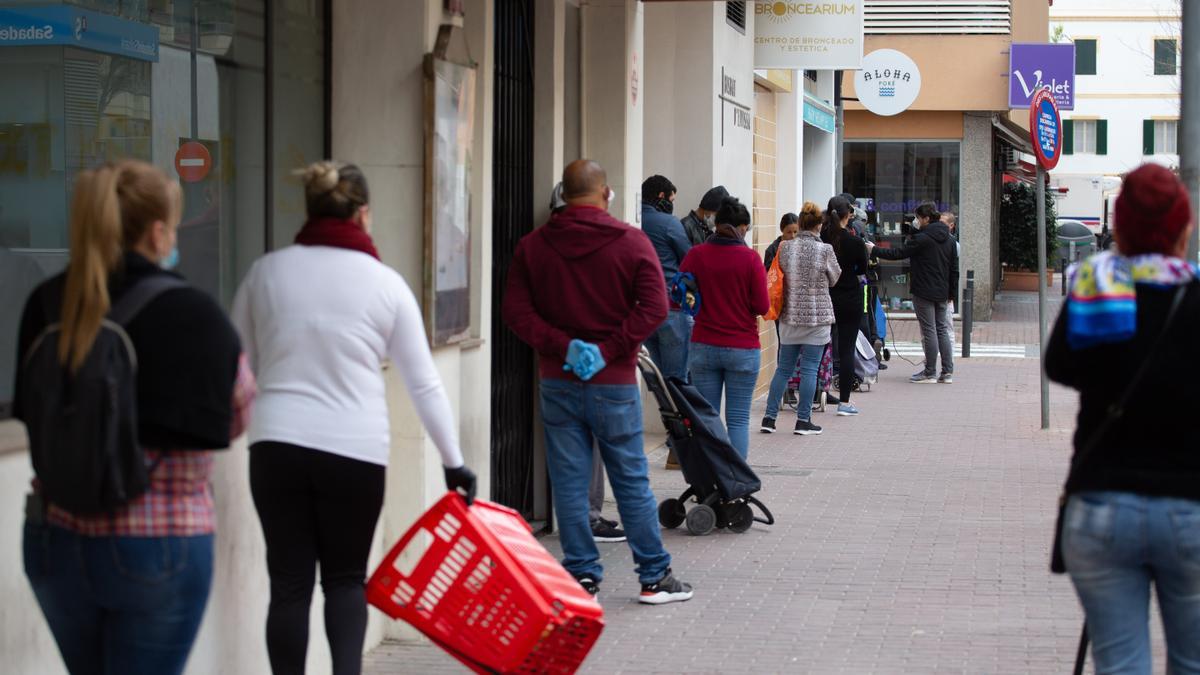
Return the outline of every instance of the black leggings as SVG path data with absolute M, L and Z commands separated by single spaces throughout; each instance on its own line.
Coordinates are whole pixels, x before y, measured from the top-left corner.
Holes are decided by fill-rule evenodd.
M 848 403 L 852 391 L 857 361 L 856 342 L 863 315 L 863 296 L 861 290 L 854 292 L 839 292 L 835 290 L 831 292 L 836 324 L 837 350 L 839 358 L 839 398 L 841 403 Z
M 358 675 L 361 671 L 367 616 L 365 585 L 367 561 L 377 519 L 382 508 L 386 467 L 285 443 L 265 441 L 251 445 L 250 484 L 266 542 L 271 595 L 266 630 L 269 660 L 274 675 L 304 675 L 308 641 L 310 608 L 318 562 L 325 599 L 324 620 L 335 675 Z

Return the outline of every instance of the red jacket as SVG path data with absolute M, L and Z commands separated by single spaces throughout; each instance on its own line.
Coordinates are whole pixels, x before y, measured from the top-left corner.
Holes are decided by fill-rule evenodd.
M 596 384 L 637 384 L 636 358 L 642 342 L 667 318 L 668 304 L 661 264 L 648 238 L 642 231 L 617 220 L 601 209 L 590 207 L 570 207 L 550 219 L 549 223 L 522 238 L 515 252 L 508 276 L 502 307 L 504 320 L 516 335 L 539 352 L 541 378 L 576 380 L 574 373 L 562 370 L 570 340 L 579 339 L 598 345 L 607 366 L 588 382 Z
M 680 272 L 690 272 L 695 276 L 701 303 L 692 334 L 692 342 L 721 347 L 760 349 L 758 316 L 768 312 L 769 304 L 766 275 L 762 261 L 754 251 L 739 240 L 716 236 L 706 243 L 692 248 L 681 265 Z

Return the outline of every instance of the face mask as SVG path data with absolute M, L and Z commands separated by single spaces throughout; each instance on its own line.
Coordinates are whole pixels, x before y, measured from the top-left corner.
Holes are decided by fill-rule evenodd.
M 168 270 L 173 270 L 179 264 L 180 256 L 178 246 L 174 246 L 166 258 L 159 262 L 161 268 Z
M 616 196 L 615 191 L 610 187 L 609 189 L 608 187 L 607 201 L 610 206 L 614 200 Z
M 661 212 L 667 214 L 673 214 L 673 202 L 668 199 L 659 199 L 656 206 L 656 209 Z
M 704 218 L 704 222 L 706 226 L 710 229 L 715 229 L 715 214 L 710 214 Z

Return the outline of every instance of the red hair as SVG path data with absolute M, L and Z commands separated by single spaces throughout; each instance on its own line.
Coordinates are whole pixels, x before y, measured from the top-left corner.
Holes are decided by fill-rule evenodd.
M 1153 253 L 1173 254 L 1180 238 L 1194 217 L 1186 187 L 1172 171 L 1158 164 L 1145 164 L 1128 174 L 1125 178 L 1114 211 L 1113 233 L 1120 252 L 1127 256 Z

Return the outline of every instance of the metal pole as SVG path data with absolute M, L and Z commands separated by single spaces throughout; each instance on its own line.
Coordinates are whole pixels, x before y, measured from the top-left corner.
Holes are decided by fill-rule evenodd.
M 1200 6 L 1193 2 L 1181 2 L 1182 9 L 1181 26 L 1181 112 L 1179 125 L 1178 144 L 1180 155 L 1180 176 L 1188 189 L 1195 219 L 1200 208 Z M 1200 248 L 1200 229 L 1193 229 L 1188 245 L 1189 260 L 1197 261 Z
M 192 1 L 191 24 L 190 55 L 191 97 L 190 101 L 191 121 L 191 140 L 195 141 L 199 140 L 198 121 L 197 61 L 197 52 L 199 39 L 198 18 L 198 2 Z
M 974 270 L 968 270 L 965 288 L 963 296 L 962 310 L 963 332 L 962 358 L 970 358 L 971 344 L 971 336 L 973 324 L 974 286 L 975 288 Z
M 1045 369 L 1045 346 L 1047 338 L 1046 297 L 1047 290 L 1046 283 L 1047 264 L 1045 190 L 1045 170 L 1039 163 L 1037 167 L 1036 182 L 1038 249 L 1038 307 L 1039 329 L 1040 373 L 1041 408 L 1041 426 L 1043 430 L 1049 428 L 1049 384 Z
M 842 79 L 844 71 L 835 69 L 834 74 L 835 135 L 835 192 L 840 195 L 844 190 L 843 166 L 844 154 L 844 108 Z

